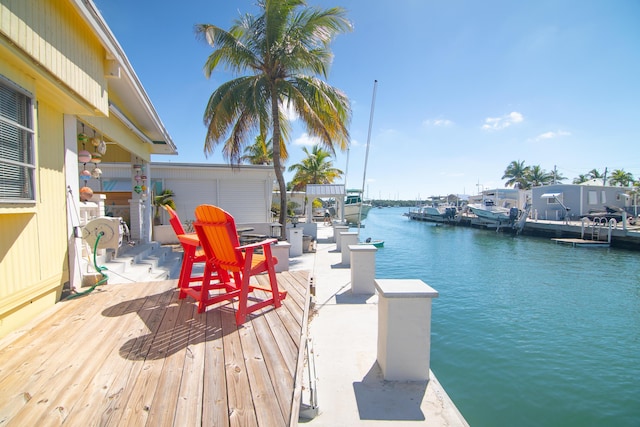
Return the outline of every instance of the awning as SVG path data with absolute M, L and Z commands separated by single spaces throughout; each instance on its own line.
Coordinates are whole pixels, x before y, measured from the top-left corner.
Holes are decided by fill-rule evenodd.
M 345 195 L 345 191 L 344 184 L 308 184 L 306 188 L 306 193 L 308 196 L 312 196 L 320 198 L 323 197 L 332 197 L 341 196 Z
M 540 197 L 543 199 L 559 198 L 562 194 L 563 193 L 545 193 Z

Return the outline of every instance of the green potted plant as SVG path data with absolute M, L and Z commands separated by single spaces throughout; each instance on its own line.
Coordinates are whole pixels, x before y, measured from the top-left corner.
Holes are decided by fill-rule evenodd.
M 160 193 L 154 195 L 152 202 L 155 210 L 154 214 L 153 237 L 154 240 L 162 244 L 172 244 L 179 243 L 171 225 L 164 225 L 162 212 L 163 210 L 163 206 L 168 206 L 176 210 L 176 206 L 174 201 L 175 193 L 169 189 L 165 189 Z
M 156 194 L 153 198 L 153 203 L 155 211 L 154 218 L 154 225 L 162 225 L 162 206 L 168 206 L 175 210 L 176 206 L 174 201 L 175 193 L 169 189 L 164 189 L 160 194 Z

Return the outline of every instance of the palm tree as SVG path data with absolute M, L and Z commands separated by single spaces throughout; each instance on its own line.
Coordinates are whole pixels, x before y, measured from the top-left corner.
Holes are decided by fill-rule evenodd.
M 575 184 L 580 184 L 586 182 L 590 179 L 588 175 L 580 174 L 578 177 L 574 178 L 572 183 Z
M 153 204 L 155 208 L 154 223 L 155 225 L 159 225 L 161 221 L 161 207 L 166 205 L 170 207 L 175 210 L 176 206 L 174 200 L 175 194 L 171 189 L 166 189 L 153 197 Z
M 212 24 L 200 24 L 195 27 L 196 34 L 210 44 L 214 50 L 207 59 L 204 69 L 207 77 L 222 63 L 232 72 L 244 75 L 222 84 L 211 95 L 204 113 L 204 122 L 207 127 L 204 150 L 206 154 L 212 153 L 215 146 L 223 141 L 223 155 L 231 162 L 238 161 L 249 134 L 256 132 L 264 134 L 270 126 L 273 143 L 273 165 L 280 192 L 280 222 L 285 224 L 287 203 L 281 148 L 285 141 L 288 122 L 283 114 L 285 104 L 294 110 L 305 126 L 308 134 L 318 137 L 325 148 L 334 153 L 336 147 L 345 151 L 349 142 L 348 124 L 351 116 L 350 103 L 345 94 L 318 78 L 326 78 L 332 57 L 330 43 L 338 34 L 352 30 L 343 8 L 318 9 L 306 7 L 305 0 L 259 0 L 260 16 L 247 14 L 236 20 L 228 32 Z
M 341 170 L 334 168 L 331 160 L 331 155 L 328 151 L 324 150 L 318 145 L 313 145 L 311 154 L 305 146 L 303 150 L 307 156 L 300 163 L 290 166 L 288 172 L 296 171 L 292 182 L 291 191 L 299 191 L 306 187 L 307 184 L 329 184 L 344 174 Z
M 603 175 L 595 168 L 590 171 L 589 170 L 588 176 L 589 174 L 590 179 L 594 179 L 603 178 Z
M 525 166 L 524 161 L 512 161 L 505 170 L 504 174 L 501 179 L 508 179 L 505 183 L 505 187 L 515 187 L 517 183 L 521 189 L 526 189 L 530 188 L 529 184 L 526 178 L 526 176 L 529 170 L 529 166 Z
M 627 187 L 633 184 L 634 179 L 632 173 L 626 172 L 622 169 L 617 169 L 611 172 L 611 176 L 609 180 L 610 185 L 614 186 L 618 186 Z
M 239 161 L 246 162 L 253 165 L 272 165 L 273 161 L 273 155 L 272 140 L 266 141 L 264 135 L 261 134 L 256 137 L 255 144 L 245 147 L 244 154 Z
M 551 182 L 549 182 L 555 184 L 557 183 L 561 183 L 562 181 L 568 179 L 564 176 L 554 168 L 554 170 L 550 172 L 549 173 L 551 177 Z
M 527 181 L 527 188 L 531 188 L 533 186 L 540 186 L 547 185 L 553 183 L 554 179 L 553 173 L 548 173 L 538 165 L 528 167 L 528 171 L 525 176 Z

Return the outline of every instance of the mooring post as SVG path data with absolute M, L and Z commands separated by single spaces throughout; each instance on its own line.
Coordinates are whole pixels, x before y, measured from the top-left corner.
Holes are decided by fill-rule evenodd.
M 367 295 L 371 295 L 375 294 L 375 255 L 377 251 L 376 247 L 372 245 L 363 244 L 349 245 L 350 253 L 351 281 L 351 290 L 353 294 Z
M 419 279 L 375 279 L 375 285 L 378 292 L 378 337 L 377 360 L 381 368 L 385 380 L 396 381 L 425 381 L 429 379 L 430 361 L 430 343 L 431 305 L 432 299 L 438 297 L 438 292 Z

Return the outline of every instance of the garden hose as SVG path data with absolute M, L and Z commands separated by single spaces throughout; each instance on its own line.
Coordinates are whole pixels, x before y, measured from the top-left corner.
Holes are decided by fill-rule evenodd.
M 100 231 L 97 235 L 96 241 L 94 245 L 93 252 L 93 258 L 94 266 L 95 270 L 101 274 L 102 278 L 95 284 L 86 290 L 81 292 L 74 293 L 65 298 L 65 300 L 72 299 L 81 296 L 85 295 L 93 291 L 97 287 L 102 285 L 106 283 L 109 277 L 103 271 L 108 269 L 103 266 L 98 266 L 96 257 L 97 249 L 100 239 L 104 235 L 104 231 Z

